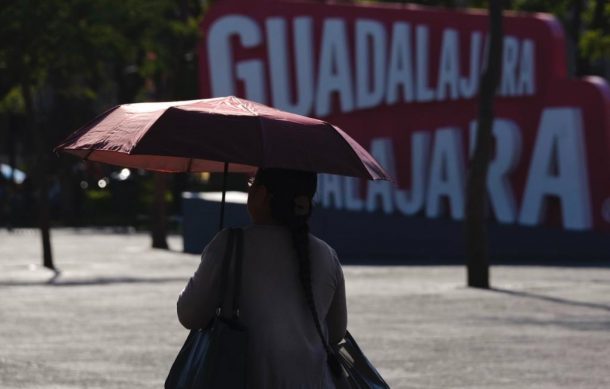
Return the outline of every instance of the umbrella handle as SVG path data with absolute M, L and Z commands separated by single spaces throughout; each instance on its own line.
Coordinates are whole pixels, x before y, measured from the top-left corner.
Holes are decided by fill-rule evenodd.
M 227 186 L 228 172 L 229 162 L 225 162 L 224 165 L 223 179 L 222 190 L 221 209 L 220 212 L 219 231 L 223 230 L 224 225 L 225 203 L 225 199 Z

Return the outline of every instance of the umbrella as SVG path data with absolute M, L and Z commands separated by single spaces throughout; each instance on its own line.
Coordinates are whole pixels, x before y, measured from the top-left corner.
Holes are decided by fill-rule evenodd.
M 65 139 L 55 150 L 75 155 L 82 159 L 160 172 L 224 172 L 225 176 L 229 172 L 250 172 L 257 167 L 268 168 L 282 168 L 351 176 L 374 180 L 390 180 L 389 176 L 374 158 L 352 138 L 339 128 L 325 121 L 286 112 L 244 99 L 231 96 L 218 98 L 183 101 L 125 104 L 117 106 L 100 115 Z M 221 227 L 224 211 L 224 195 L 221 210 Z

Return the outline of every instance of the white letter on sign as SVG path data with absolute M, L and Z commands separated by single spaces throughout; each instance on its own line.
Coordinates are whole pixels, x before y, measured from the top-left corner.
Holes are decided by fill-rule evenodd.
M 503 44 L 503 57 L 502 72 L 500 92 L 503 96 L 513 96 L 516 94 L 517 84 L 516 78 L 517 74 L 517 65 L 519 50 L 519 42 L 514 36 L 505 36 Z
M 588 176 L 581 110 L 577 108 L 565 107 L 567 108 L 548 108 L 543 111 L 532 160 L 519 219 L 521 224 L 530 225 L 538 225 L 543 221 L 546 199 L 549 195 L 558 197 L 561 203 L 563 224 L 566 229 L 585 230 L 592 227 Z
M 453 100 L 458 99 L 458 87 L 459 67 L 460 61 L 459 57 L 458 34 L 455 29 L 444 29 L 441 49 L 441 53 L 438 77 L 437 86 L 437 99 L 442 100 L 446 99 L 446 89 L 449 88 L 449 98 Z
M 343 187 L 344 195 L 344 205 L 346 210 L 353 211 L 361 211 L 364 207 L 364 202 L 360 196 L 360 180 L 355 177 L 343 177 L 344 189 Z
M 426 178 L 428 175 L 427 167 L 429 159 L 430 133 L 422 131 L 412 133 L 411 140 L 411 186 L 410 190 L 405 190 L 395 189 L 395 196 L 396 206 L 400 212 L 406 215 L 412 215 L 418 213 L 423 207 L 425 202 L 426 184 Z M 389 172 L 391 175 L 395 172 Z
M 487 178 L 487 188 L 490 202 L 497 220 L 501 223 L 515 223 L 517 216 L 517 208 L 509 177 L 509 175 L 517 165 L 520 159 L 521 153 L 521 139 L 519 127 L 513 121 L 502 119 L 496 119 L 493 123 L 492 133 L 493 132 L 496 153 L 493 159 L 490 163 Z M 473 121 L 470 125 L 470 154 L 473 155 L 476 142 L 477 128 L 477 122 Z
M 335 209 L 343 209 L 342 176 L 327 174 L 319 174 L 318 179 L 319 187 L 317 193 L 317 197 L 324 208 L 331 208 L 333 204 Z
M 353 97 L 352 78 L 350 66 L 350 57 L 347 45 L 347 37 L 345 21 L 338 19 L 327 19 L 324 23 L 323 28 L 320 59 L 319 64 L 316 101 L 316 115 L 321 117 L 330 114 L 332 100 L 331 95 L 336 91 L 339 95 L 340 104 L 342 112 L 347 112 L 352 111 L 354 106 Z
M 430 88 L 428 84 L 429 80 L 428 69 L 429 68 L 428 61 L 429 51 L 430 47 L 429 42 L 429 30 L 427 26 L 419 25 L 416 29 L 416 67 L 417 71 L 415 80 L 416 80 L 417 93 L 416 98 L 418 102 L 428 102 L 434 100 L 434 90 Z
M 395 104 L 399 99 L 399 87 L 402 87 L 403 102 L 412 102 L 414 98 L 413 65 L 412 61 L 411 32 L 409 23 L 397 22 L 393 26 L 392 38 L 388 68 L 386 95 L 386 104 Z
M 210 28 L 207 43 L 207 55 L 209 59 L 212 96 L 226 96 L 236 94 L 235 75 L 245 83 L 245 98 L 265 103 L 265 86 L 264 66 L 260 60 L 254 60 L 244 61 L 236 65 L 235 71 L 230 43 L 232 35 L 238 35 L 243 47 L 250 48 L 260 45 L 262 41 L 262 35 L 259 27 L 253 19 L 238 15 L 228 15 L 217 20 Z
M 282 18 L 276 17 L 267 19 L 266 26 L 266 31 L 268 47 L 268 58 L 271 76 L 272 101 L 276 108 L 303 115 L 309 114 L 313 104 L 313 73 L 312 24 L 311 18 L 307 17 L 296 18 L 294 24 L 294 48 L 296 75 L 295 91 L 296 101 L 292 104 L 291 91 L 291 85 L 289 73 L 288 49 L 286 35 L 286 21 Z
M 459 83 L 460 89 L 460 94 L 462 98 L 471 98 L 477 92 L 480 75 L 480 62 L 482 39 L 482 33 L 475 31 L 471 33 L 470 45 L 471 43 L 470 52 L 470 72 L 468 78 L 461 78 Z
M 394 210 L 392 183 L 387 181 L 369 181 L 368 186 L 366 203 L 366 207 L 369 212 L 375 211 L 378 207 L 379 201 L 383 210 L 386 214 L 391 214 Z M 387 138 L 376 138 L 372 140 L 371 149 L 371 154 L 391 175 L 395 170 L 393 148 L 391 139 Z
M 362 109 L 373 107 L 379 104 L 383 98 L 384 90 L 386 47 L 386 34 L 383 26 L 380 22 L 369 20 L 356 20 L 356 56 L 357 78 L 357 106 Z M 372 73 L 372 80 L 370 76 Z
M 520 95 L 533 95 L 535 92 L 535 52 L 534 43 L 531 39 L 526 39 L 522 42 L 521 49 L 520 58 L 519 75 L 517 87 L 517 93 Z
M 463 219 L 464 215 L 464 183 L 465 179 L 463 149 L 460 131 L 456 128 L 440 128 L 435 133 L 432 160 L 430 170 L 430 174 L 426 205 L 426 216 L 432 218 L 436 218 L 441 216 L 443 212 L 443 197 L 447 197 L 451 206 L 451 215 L 453 219 Z

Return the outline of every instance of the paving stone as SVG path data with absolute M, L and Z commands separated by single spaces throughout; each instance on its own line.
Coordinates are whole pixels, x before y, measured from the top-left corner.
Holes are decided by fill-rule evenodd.
M 350 330 L 363 349 L 393 388 L 610 388 L 610 267 L 492 266 L 492 291 L 465 288 L 465 268 L 457 266 L 345 266 Z M 148 235 L 130 232 L 61 229 L 52 231 L 54 255 L 59 275 L 40 267 L 40 241 L 36 231 L 0 232 L 0 388 L 161 388 L 169 368 L 187 333 L 177 321 L 175 311 L 176 297 L 197 265 L 199 256 L 180 253 L 182 241 L 178 236 L 170 237 L 170 251 L 151 249 Z

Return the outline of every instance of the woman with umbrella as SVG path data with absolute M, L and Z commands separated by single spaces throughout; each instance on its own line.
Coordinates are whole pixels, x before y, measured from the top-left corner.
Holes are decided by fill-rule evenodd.
M 312 210 L 312 198 L 316 190 L 316 172 L 345 175 L 375 180 L 389 178 L 386 172 L 359 144 L 340 129 L 324 121 L 297 115 L 231 96 L 204 100 L 120 105 L 101 115 L 71 135 L 56 149 L 90 160 L 163 172 L 225 171 L 244 172 L 259 167 L 248 194 L 248 208 L 253 224 L 241 230 L 221 230 L 205 248 L 200 265 L 180 295 L 178 302 L 178 318 L 186 328 L 210 330 L 191 332 L 166 381 L 166 387 L 195 387 L 199 376 L 206 382 L 210 370 L 219 371 L 218 366 L 230 366 L 233 361 L 209 361 L 213 343 L 224 337 L 206 334 L 225 328 L 235 333 L 235 339 L 245 339 L 242 333 L 247 333 L 246 361 L 247 365 L 246 386 L 254 388 L 321 388 L 334 386 L 331 369 L 335 379 L 342 369 L 330 345 L 343 338 L 353 341 L 346 331 L 347 319 L 343 273 L 334 250 L 324 242 L 310 234 L 307 223 Z M 233 286 L 233 305 L 224 300 L 234 239 L 236 234 Z M 240 319 L 227 326 L 215 325 L 227 305 L 234 308 L 234 316 Z M 205 357 L 193 344 L 210 344 Z M 188 365 L 202 358 L 207 361 L 191 369 Z M 224 189 L 220 225 L 223 226 Z M 226 349 L 237 343 L 229 339 Z
M 316 173 L 281 169 L 259 169 L 250 186 L 247 207 L 253 223 L 244 229 L 243 277 L 240 304 L 240 318 L 248 330 L 247 369 L 247 388 L 319 388 L 334 387 L 324 345 L 320 340 L 319 331 L 332 344 L 338 343 L 345 335 L 347 320 L 344 277 L 335 251 L 323 241 L 310 234 L 307 223 L 312 209 L 312 198 L 316 190 Z M 178 317 L 184 326 L 191 329 L 204 327 L 214 316 L 219 295 L 221 274 L 220 270 L 228 233 L 223 229 L 205 248 L 200 265 L 178 299 Z

